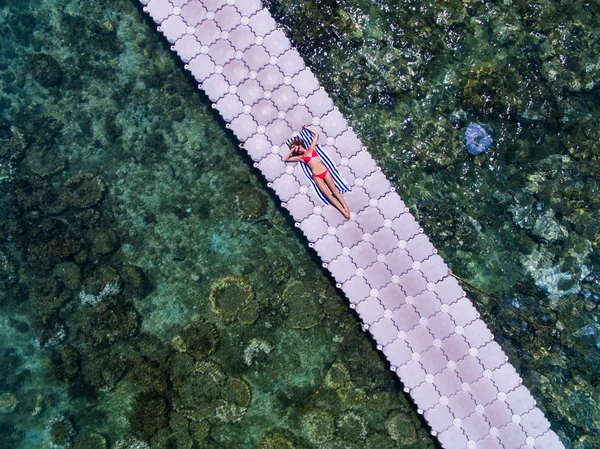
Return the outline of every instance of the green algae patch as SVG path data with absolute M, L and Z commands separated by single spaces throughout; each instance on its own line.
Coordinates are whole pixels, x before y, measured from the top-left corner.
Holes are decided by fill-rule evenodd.
M 212 284 L 209 299 L 213 310 L 220 320 L 226 323 L 230 323 L 236 320 L 244 324 L 251 324 L 255 322 L 258 317 L 259 307 L 256 301 L 253 287 L 246 279 L 240 276 L 231 275 L 222 278 Z

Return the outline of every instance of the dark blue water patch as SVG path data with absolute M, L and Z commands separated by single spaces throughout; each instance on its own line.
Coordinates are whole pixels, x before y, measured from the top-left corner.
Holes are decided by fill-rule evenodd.
M 465 131 L 464 138 L 465 145 L 469 154 L 476 155 L 483 153 L 489 149 L 493 142 L 494 131 L 491 126 L 475 122 L 469 124 Z

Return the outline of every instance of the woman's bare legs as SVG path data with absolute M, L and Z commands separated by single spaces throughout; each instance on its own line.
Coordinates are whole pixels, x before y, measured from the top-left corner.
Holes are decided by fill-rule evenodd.
M 335 191 L 330 190 L 328 183 L 326 181 L 328 176 L 331 180 L 331 176 L 327 173 L 325 180 L 318 178 L 313 178 L 316 184 L 319 189 L 325 196 L 332 206 L 339 210 L 346 219 L 350 219 L 350 212 L 341 195 L 333 185 Z M 338 199 L 338 195 L 342 200 Z M 334 194 L 337 193 L 337 196 Z
M 338 190 L 335 185 L 334 181 L 330 173 L 328 172 L 325 177 L 325 181 L 332 193 L 342 206 L 347 213 L 348 217 L 350 216 L 350 210 L 343 196 Z

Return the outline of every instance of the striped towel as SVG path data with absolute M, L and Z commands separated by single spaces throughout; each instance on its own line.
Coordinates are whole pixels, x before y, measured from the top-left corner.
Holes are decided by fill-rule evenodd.
M 351 190 L 350 186 L 339 172 L 333 161 L 330 158 L 320 146 L 321 145 L 316 145 L 316 149 L 317 153 L 326 167 L 328 168 L 336 187 L 342 194 Z M 306 164 L 302 163 L 301 166 L 306 177 L 311 183 L 315 193 L 326 206 L 329 202 L 317 186 L 313 179 L 311 170 Z M 314 136 L 310 131 L 303 129 L 299 134 L 295 135 L 286 141 L 288 148 L 296 136 L 305 144 L 306 148 L 309 148 Z

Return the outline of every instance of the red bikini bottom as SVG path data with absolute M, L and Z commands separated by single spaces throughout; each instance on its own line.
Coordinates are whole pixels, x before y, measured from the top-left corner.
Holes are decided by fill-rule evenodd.
M 329 170 L 327 167 L 322 173 L 318 174 L 312 174 L 312 177 L 315 178 L 325 179 L 325 177 Z

